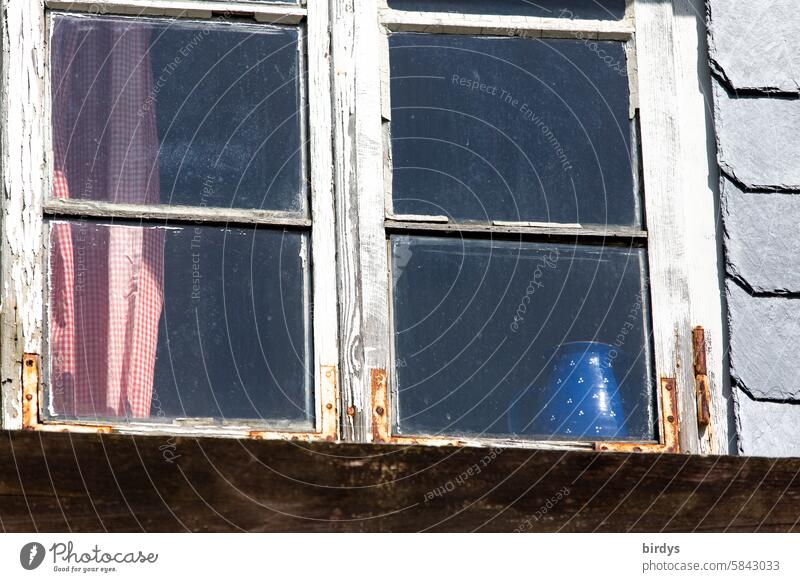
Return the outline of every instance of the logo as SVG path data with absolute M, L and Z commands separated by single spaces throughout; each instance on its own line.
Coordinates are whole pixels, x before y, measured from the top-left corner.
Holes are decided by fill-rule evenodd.
M 33 570 L 40 566 L 44 559 L 46 552 L 44 546 L 37 542 L 30 542 L 23 546 L 20 552 L 20 562 L 23 568 L 27 570 Z

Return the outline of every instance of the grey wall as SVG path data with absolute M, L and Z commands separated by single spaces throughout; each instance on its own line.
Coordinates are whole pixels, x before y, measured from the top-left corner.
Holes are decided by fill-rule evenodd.
M 709 50 L 713 77 L 715 121 L 721 179 L 721 207 L 724 235 L 731 373 L 740 451 L 746 455 L 800 456 L 800 247 L 800 43 L 800 16 L 796 0 L 709 0 Z

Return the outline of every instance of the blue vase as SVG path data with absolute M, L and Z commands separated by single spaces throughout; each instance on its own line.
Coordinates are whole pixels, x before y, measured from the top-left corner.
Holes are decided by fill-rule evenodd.
M 613 363 L 609 356 L 612 346 L 597 342 L 573 342 L 561 345 L 555 357 L 555 361 L 546 386 L 539 390 L 525 390 L 515 395 L 510 404 L 507 417 L 510 432 L 514 434 L 533 434 L 542 437 L 568 439 L 619 439 L 628 436 L 619 396 L 619 388 L 613 370 Z

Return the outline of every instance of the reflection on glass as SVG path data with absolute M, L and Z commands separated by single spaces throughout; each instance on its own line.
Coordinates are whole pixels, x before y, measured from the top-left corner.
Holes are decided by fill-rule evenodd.
M 623 43 L 614 41 L 472 37 L 466 36 L 399 33 L 390 36 L 393 184 L 393 210 L 399 214 L 447 215 L 453 220 L 551 222 L 590 225 L 638 226 L 641 222 L 632 162 L 627 67 Z
M 79 221 L 50 223 L 48 336 L 50 357 L 46 413 L 52 418 L 161 421 L 182 417 L 200 417 L 224 420 L 248 419 L 290 430 L 311 428 L 313 421 L 306 234 L 274 230 L 227 228 L 208 226 L 174 227 L 113 226 Z
M 655 440 L 649 318 L 643 249 L 449 238 L 395 236 L 391 239 L 397 415 L 395 429 L 402 434 L 500 436 L 515 435 L 526 439 L 599 440 L 610 439 Z
M 485 0 L 388 0 L 388 7 L 401 10 L 441 12 L 531 16 L 549 18 L 584 19 L 617 20 L 624 18 L 625 0 L 493 0 L 489 2 Z
M 299 52 L 299 28 L 223 22 L 76 16 L 59 14 L 52 17 L 51 66 L 55 197 L 113 202 L 252 208 L 305 212 Z

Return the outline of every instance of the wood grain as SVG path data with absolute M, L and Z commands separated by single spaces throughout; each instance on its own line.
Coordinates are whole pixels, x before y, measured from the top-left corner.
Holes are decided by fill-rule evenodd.
M 682 162 L 679 123 L 680 114 L 676 94 L 677 75 L 673 56 L 674 34 L 674 16 L 671 2 L 646 2 L 635 2 L 636 56 L 638 67 L 638 94 L 641 124 L 642 170 L 645 190 L 649 269 L 656 370 L 657 376 L 675 378 L 678 386 L 678 402 L 682 424 L 681 451 L 699 452 L 694 383 L 688 265 L 691 255 L 683 235 L 685 227 L 682 188 Z
M 434 447 L 177 438 L 146 436 L 47 434 L 20 431 L 0 433 L 0 523 L 5 531 L 509 531 L 578 532 L 795 531 L 800 517 L 800 459 L 780 459 L 671 455 L 656 455 Z M 564 487 L 568 494 L 542 511 Z
M 359 222 L 358 156 L 355 143 L 356 135 L 356 81 L 355 26 L 356 14 L 353 0 L 344 0 L 331 3 L 333 87 L 333 113 L 334 175 L 336 238 L 336 258 L 338 297 L 340 368 L 340 404 L 343 414 L 341 438 L 347 441 L 362 441 L 368 438 L 370 423 L 367 373 L 364 368 L 364 349 L 362 331 L 363 307 L 359 245 Z
M 2 266 L 2 289 L 0 296 L 2 307 L 2 333 L 0 339 L 0 368 L 2 372 L 2 395 L 0 425 L 6 428 L 21 428 L 20 380 L 22 371 L 21 362 L 23 352 L 41 353 L 43 303 L 42 192 L 46 190 L 45 150 L 48 140 L 46 132 L 45 21 L 43 0 L 30 0 L 23 2 L 3 2 L 2 64 L 0 78 L 0 100 L 3 104 L 0 123 L 2 139 L 2 210 L 3 214 L 0 259 Z

